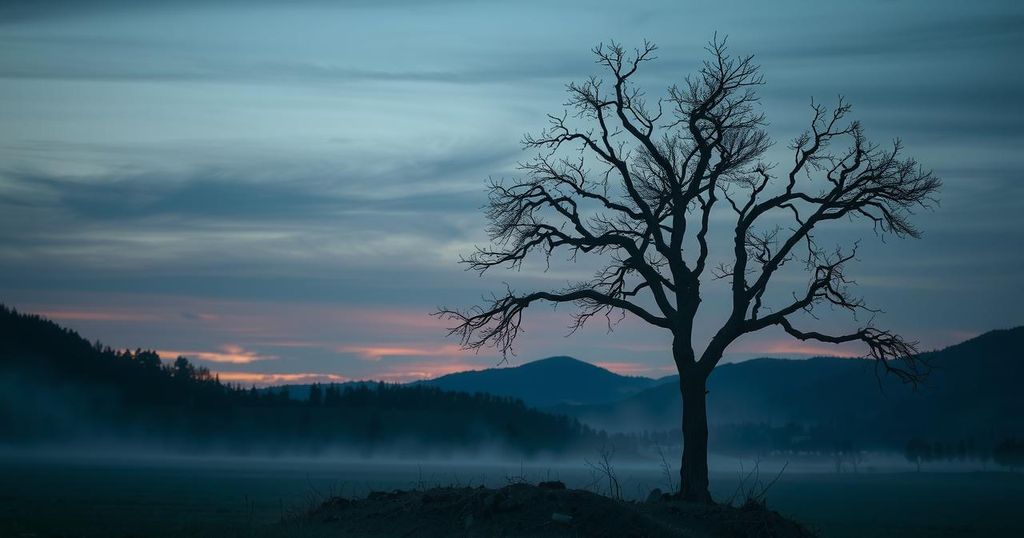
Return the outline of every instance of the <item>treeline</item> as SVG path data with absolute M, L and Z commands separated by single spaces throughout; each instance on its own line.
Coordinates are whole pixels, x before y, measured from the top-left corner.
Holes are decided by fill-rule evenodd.
M 744 423 L 724 425 L 717 427 L 718 431 L 713 441 L 717 450 L 724 452 L 755 452 L 762 455 L 771 454 L 791 454 L 830 455 L 840 452 L 849 452 L 865 449 L 852 438 L 847 430 L 837 424 L 800 424 L 792 422 L 777 426 L 768 423 Z
M 0 443 L 64 442 L 79 439 L 131 441 L 187 450 L 225 449 L 244 452 L 315 452 L 345 450 L 366 454 L 381 452 L 419 454 L 432 451 L 504 450 L 526 455 L 591 450 L 609 441 L 608 436 L 580 424 L 577 420 L 536 411 L 516 399 L 481 394 L 452 393 L 425 386 L 405 386 L 376 383 L 343 386 L 316 387 L 309 401 L 297 401 L 280 392 L 226 385 L 205 368 L 195 366 L 182 356 L 167 364 L 152 350 L 116 350 L 98 343 L 92 343 L 50 321 L 0 306 Z
M 383 383 L 363 383 L 341 386 L 313 385 L 310 399 L 294 401 L 286 391 L 245 391 L 257 416 L 262 408 L 270 410 L 281 408 L 294 409 L 300 421 L 295 426 L 299 437 L 312 439 L 319 444 L 332 444 L 337 442 L 367 450 L 381 447 L 399 449 L 405 444 L 411 452 L 433 448 L 453 450 L 514 447 L 528 454 L 585 450 L 600 445 L 607 436 L 565 416 L 547 414 L 528 407 L 521 400 L 480 393 L 473 394 L 445 391 L 433 387 L 418 385 L 409 386 Z
M 954 443 L 935 441 L 929 441 L 916 437 L 907 442 L 904 452 L 905 459 L 916 465 L 919 472 L 924 464 L 942 462 L 975 462 L 983 464 L 991 460 L 998 465 L 1015 470 L 1024 469 L 1024 440 L 1015 438 L 1006 438 L 989 447 L 978 446 L 973 439 L 960 440 Z
M 778 426 L 762 423 L 742 423 L 715 426 L 711 432 L 710 446 L 716 453 L 749 456 L 812 456 L 825 457 L 834 464 L 836 472 L 857 471 L 865 461 L 867 452 L 892 450 L 889 446 L 862 442 L 852 438 L 842 427 L 825 425 L 806 425 L 791 423 Z M 915 436 L 904 447 L 904 456 L 907 461 L 916 465 L 918 470 L 930 463 L 973 463 L 984 465 L 991 461 L 1000 466 L 1015 470 L 1024 469 L 1024 439 L 1013 437 L 1005 438 L 995 443 L 978 442 L 973 438 L 950 441 L 931 441 Z M 679 445 L 681 437 L 680 429 L 639 432 L 634 438 L 634 447 Z

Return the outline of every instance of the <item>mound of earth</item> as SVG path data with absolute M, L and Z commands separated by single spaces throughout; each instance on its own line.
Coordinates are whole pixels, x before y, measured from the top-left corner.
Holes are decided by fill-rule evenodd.
M 369 536 L 572 537 L 807 537 L 815 535 L 800 525 L 758 505 L 739 508 L 729 506 L 683 503 L 666 496 L 652 495 L 652 499 L 643 503 L 621 501 L 582 490 L 567 489 L 559 482 L 548 482 L 535 485 L 516 483 L 499 489 L 460 487 L 435 488 L 427 490 L 376 492 L 363 499 L 332 498 L 304 516 L 305 524 L 316 528 L 318 536 Z

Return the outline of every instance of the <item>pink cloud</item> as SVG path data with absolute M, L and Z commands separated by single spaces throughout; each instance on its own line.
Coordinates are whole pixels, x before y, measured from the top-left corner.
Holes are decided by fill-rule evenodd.
M 658 366 L 654 367 L 647 365 L 629 362 L 599 361 L 592 364 L 621 375 L 659 377 L 676 373 L 676 368 L 672 365 Z
M 276 359 L 276 356 L 264 355 L 254 352 L 246 350 L 240 346 L 234 345 L 226 345 L 221 347 L 219 351 L 190 351 L 160 350 L 156 351 L 165 359 L 172 359 L 179 356 L 211 362 L 219 363 L 246 364 L 258 361 Z
M 129 322 L 141 322 L 158 320 L 161 318 L 148 314 L 118 309 L 119 310 L 81 310 L 57 309 L 55 310 L 45 310 L 34 312 L 39 315 L 53 320 L 76 321 L 106 321 Z
M 426 361 L 392 366 L 371 377 L 375 379 L 393 382 L 405 382 L 430 379 L 457 372 L 480 369 L 482 365 L 463 362 L 451 362 Z
M 777 340 L 749 342 L 740 343 L 727 350 L 731 353 L 741 353 L 767 355 L 800 356 L 812 356 L 861 357 L 865 353 L 853 351 L 849 346 L 828 344 L 824 343 L 806 342 L 790 338 Z
M 265 386 L 269 385 L 286 384 L 329 383 L 339 383 L 351 380 L 347 377 L 334 374 L 312 373 L 265 373 L 251 372 L 217 371 L 216 374 L 222 382 Z
M 671 352 L 671 341 L 657 344 L 643 343 L 633 343 L 629 342 L 621 343 L 609 343 L 603 347 L 638 353 L 663 353 L 668 357 Z
M 459 346 L 454 344 L 432 345 L 388 345 L 345 345 L 337 347 L 336 351 L 344 353 L 353 353 L 363 360 L 378 361 L 383 358 L 392 356 L 407 357 L 432 357 L 455 356 L 468 353 Z

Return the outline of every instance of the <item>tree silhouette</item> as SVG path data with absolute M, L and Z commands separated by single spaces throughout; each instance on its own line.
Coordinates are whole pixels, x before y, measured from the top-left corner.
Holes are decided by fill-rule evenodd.
M 993 448 L 993 459 L 999 465 L 1008 467 L 1012 470 L 1017 470 L 1024 466 L 1024 440 L 1020 440 L 1013 438 L 1008 438 L 1003 440 Z
M 931 447 L 928 443 L 917 437 L 910 439 L 906 446 L 904 454 L 907 461 L 915 464 L 917 472 L 920 472 L 922 461 L 927 461 L 930 457 L 931 451 Z
M 310 391 L 309 396 L 308 403 L 313 406 L 319 406 L 323 404 L 323 391 L 319 384 L 315 383 L 310 386 Z
M 710 56 L 695 75 L 668 89 L 667 96 L 652 104 L 632 81 L 641 66 L 654 59 L 655 45 L 648 43 L 632 53 L 615 43 L 592 50 L 611 79 L 594 78 L 568 85 L 568 111 L 550 117 L 550 126 L 536 136 L 526 135 L 523 146 L 539 154 L 521 165 L 522 179 L 491 182 L 488 210 L 490 245 L 462 261 L 481 273 L 499 265 L 518 269 L 531 253 L 547 258 L 564 251 L 573 261 L 581 254 L 601 255 L 604 264 L 592 279 L 559 290 L 518 293 L 510 288 L 484 305 L 463 310 L 443 308 L 437 314 L 454 322 L 450 330 L 467 349 L 493 345 L 507 353 L 521 330 L 523 311 L 537 302 L 577 304 L 571 328 L 575 330 L 597 315 L 607 317 L 610 326 L 628 314 L 672 333 L 672 355 L 679 374 L 683 401 L 681 498 L 711 503 L 708 489 L 706 380 L 732 342 L 745 334 L 776 326 L 798 339 L 831 343 L 862 342 L 880 367 L 908 382 L 917 382 L 923 371 L 914 358 L 915 344 L 868 321 L 849 333 L 837 335 L 799 328 L 796 316 L 824 304 L 856 314 L 876 312 L 851 293 L 845 266 L 855 258 L 856 246 L 825 248 L 812 233 L 819 225 L 842 219 L 866 219 L 878 234 L 917 238 L 919 231 L 908 221 L 915 208 L 929 207 L 941 182 L 911 159 L 903 157 L 899 140 L 886 148 L 867 141 L 859 123 L 844 121 L 851 107 L 842 100 L 831 110 L 812 101 L 810 128 L 792 142 L 793 162 L 781 178 L 762 158 L 771 145 L 755 91 L 764 82 L 752 56 L 734 57 L 717 37 L 707 47 Z M 702 302 L 701 287 L 709 279 L 725 279 L 732 293 L 728 318 L 700 351 L 694 347 L 693 327 Z M 784 304 L 771 306 L 779 294 L 773 278 L 790 262 L 802 262 L 810 281 Z M 708 236 L 720 213 L 730 213 L 735 224 L 729 240 L 712 242 Z M 830 149 L 844 139 L 850 146 L 836 152 Z
M 181 356 L 163 365 L 157 352 L 149 350 L 115 350 L 98 343 L 94 345 L 76 333 L 38 316 L 21 314 L 0 304 L 0 385 L 5 389 L 0 396 L 0 445 L 30 447 L 39 442 L 74 447 L 76 442 L 125 440 L 128 454 L 154 441 L 164 450 L 181 450 L 193 454 L 203 450 L 277 454 L 320 454 L 353 449 L 369 455 L 378 447 L 393 455 L 422 458 L 427 453 L 448 454 L 455 450 L 493 454 L 495 450 L 506 451 L 509 457 L 543 454 L 589 453 L 608 442 L 608 436 L 565 416 L 548 414 L 525 406 L 520 400 L 487 394 L 451 392 L 424 385 L 391 385 L 383 383 L 362 383 L 311 387 L 309 399 L 289 397 L 288 388 L 248 389 L 222 384 L 212 373 Z M 635 450 L 635 438 L 616 435 L 615 441 Z

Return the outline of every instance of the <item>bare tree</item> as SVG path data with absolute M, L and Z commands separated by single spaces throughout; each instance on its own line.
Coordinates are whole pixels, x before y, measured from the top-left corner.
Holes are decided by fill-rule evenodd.
M 811 230 L 838 219 L 863 219 L 871 223 L 876 234 L 918 238 L 919 232 L 908 220 L 916 208 L 930 208 L 941 181 L 903 155 L 899 140 L 885 147 L 868 142 L 859 123 L 845 121 L 851 107 L 841 99 L 833 110 L 812 101 L 810 128 L 792 142 L 793 161 L 783 177 L 761 159 L 771 144 L 754 90 L 764 82 L 752 56 L 731 56 L 724 40 L 714 39 L 707 48 L 709 56 L 697 73 L 652 104 L 632 81 L 640 66 L 654 59 L 654 44 L 629 52 L 618 44 L 600 45 L 592 51 L 609 76 L 568 85 L 567 112 L 550 116 L 550 126 L 538 135 L 525 137 L 523 145 L 539 154 L 521 165 L 522 179 L 492 182 L 488 209 L 490 244 L 462 261 L 482 273 L 495 266 L 518 268 L 531 253 L 549 258 L 562 251 L 573 261 L 581 254 L 598 255 L 603 265 L 591 280 L 572 284 L 561 290 L 518 293 L 510 288 L 484 305 L 463 310 L 443 308 L 437 314 L 455 322 L 450 331 L 468 349 L 494 346 L 507 353 L 521 330 L 523 311 L 537 302 L 577 304 L 572 331 L 596 316 L 607 316 L 611 324 L 629 314 L 672 333 L 672 356 L 679 373 L 683 407 L 683 447 L 680 494 L 685 501 L 712 502 L 708 491 L 706 381 L 730 344 L 744 334 L 776 326 L 796 338 L 837 344 L 860 341 L 880 368 L 914 384 L 923 372 L 915 358 L 915 344 L 868 321 L 846 334 L 831 334 L 799 328 L 797 316 L 822 304 L 872 318 L 875 311 L 852 293 L 845 267 L 855 256 L 857 246 L 824 248 Z M 694 320 L 701 306 L 701 285 L 709 279 L 724 279 L 732 292 L 729 316 L 698 354 L 693 337 Z M 781 305 L 770 305 L 779 294 L 773 279 L 790 262 L 802 263 L 810 280 Z M 732 214 L 733 230 L 713 253 L 709 232 L 719 213 Z M 849 145 L 833 150 L 844 139 Z

